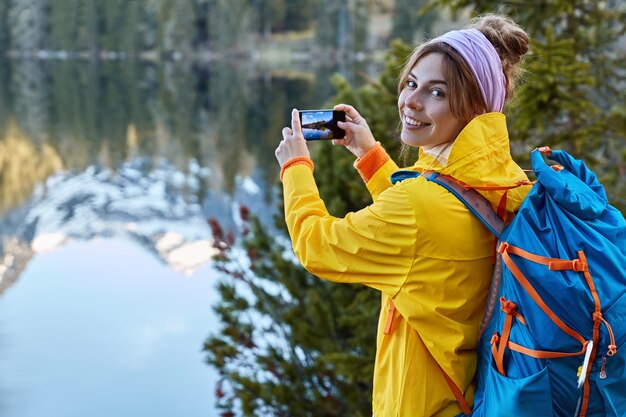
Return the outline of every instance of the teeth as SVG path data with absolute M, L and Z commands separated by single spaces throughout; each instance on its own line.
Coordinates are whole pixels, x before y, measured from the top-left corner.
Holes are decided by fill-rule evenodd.
M 408 124 L 416 126 L 425 126 L 429 124 L 425 123 L 416 120 L 405 115 L 405 120 L 407 123 Z

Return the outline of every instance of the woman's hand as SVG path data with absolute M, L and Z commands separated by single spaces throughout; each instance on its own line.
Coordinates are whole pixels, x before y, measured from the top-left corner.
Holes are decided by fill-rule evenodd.
M 345 146 L 348 150 L 358 158 L 362 157 L 371 149 L 375 146 L 376 142 L 366 121 L 352 106 L 345 104 L 339 104 L 334 106 L 334 110 L 345 111 L 347 118 L 346 122 L 339 122 L 338 126 L 346 131 L 346 135 L 344 139 L 334 139 L 332 144 Z
M 291 128 L 285 126 L 282 130 L 283 139 L 279 144 L 275 151 L 275 155 L 281 167 L 288 161 L 296 157 L 305 157 L 310 158 L 310 154 L 305 140 L 303 136 L 299 116 L 297 109 L 292 110 Z

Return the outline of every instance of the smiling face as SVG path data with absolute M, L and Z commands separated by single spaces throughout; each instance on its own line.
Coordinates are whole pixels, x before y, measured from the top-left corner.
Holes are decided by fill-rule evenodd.
M 410 70 L 406 81 L 399 94 L 398 105 L 402 125 L 401 136 L 402 141 L 408 145 L 423 147 L 427 149 L 454 140 L 467 123 L 453 115 L 450 106 L 450 91 L 444 76 L 443 63 L 443 55 L 439 53 L 430 53 L 421 57 Z

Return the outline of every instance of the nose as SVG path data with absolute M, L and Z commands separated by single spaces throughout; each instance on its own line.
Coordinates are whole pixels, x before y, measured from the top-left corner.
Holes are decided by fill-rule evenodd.
M 405 105 L 410 108 L 417 110 L 422 110 L 423 108 L 423 102 L 419 93 L 419 89 L 414 89 L 416 90 L 408 91 L 404 101 L 405 101 Z

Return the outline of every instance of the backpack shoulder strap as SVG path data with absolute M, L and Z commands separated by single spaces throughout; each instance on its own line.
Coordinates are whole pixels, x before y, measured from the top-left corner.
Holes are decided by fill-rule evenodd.
M 470 188 L 465 188 L 458 183 L 455 179 L 433 171 L 427 171 L 422 174 L 427 180 L 436 183 L 445 188 L 459 199 L 498 239 L 505 227 L 504 222 L 497 214 L 488 200 L 474 189 Z
M 423 176 L 429 181 L 436 183 L 443 187 L 453 194 L 495 235 L 499 239 L 503 230 L 506 225 L 493 208 L 488 200 L 473 188 L 467 187 L 463 187 L 455 178 L 433 171 L 426 171 L 422 173 L 416 171 L 404 170 L 393 172 L 390 179 L 393 184 L 403 180 Z M 505 190 L 512 187 L 504 187 Z

